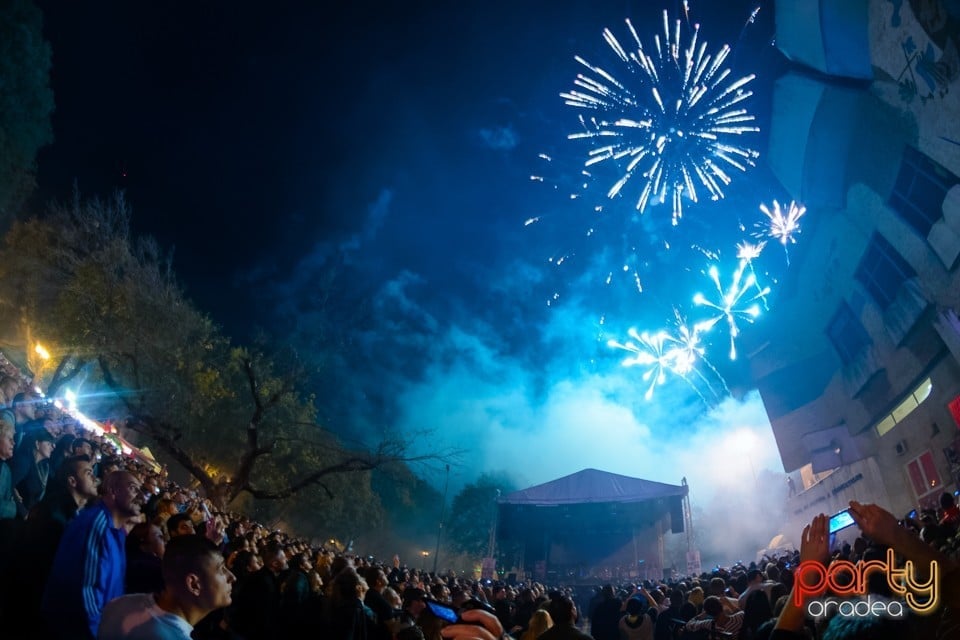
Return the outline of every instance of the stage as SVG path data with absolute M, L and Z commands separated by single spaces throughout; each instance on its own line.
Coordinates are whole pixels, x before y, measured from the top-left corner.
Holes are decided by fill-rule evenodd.
M 498 501 L 497 545 L 501 549 L 515 549 L 520 556 L 514 560 L 527 575 L 542 581 L 570 584 L 657 579 L 663 578 L 663 546 L 665 532 L 682 533 L 685 529 L 685 500 L 688 493 L 687 484 L 672 485 L 590 469 L 586 469 L 570 475 L 503 496 Z

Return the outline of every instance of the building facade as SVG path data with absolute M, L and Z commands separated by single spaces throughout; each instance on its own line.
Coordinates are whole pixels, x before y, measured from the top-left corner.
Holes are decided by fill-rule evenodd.
M 750 335 L 749 367 L 769 416 L 785 470 L 795 480 L 788 507 L 794 527 L 808 521 L 815 512 L 835 513 L 853 500 L 878 502 L 899 516 L 937 501 L 942 492 L 960 490 L 960 184 L 960 16 L 952 14 L 951 3 L 936 0 L 895 3 L 888 0 L 782 0 L 777 3 L 777 45 L 794 67 L 775 84 L 768 156 L 772 169 L 791 199 L 808 207 L 797 245 L 790 247 L 790 265 L 767 314 Z

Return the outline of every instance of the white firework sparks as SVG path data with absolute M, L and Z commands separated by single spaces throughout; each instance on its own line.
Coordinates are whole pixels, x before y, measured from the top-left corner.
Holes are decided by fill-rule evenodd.
M 764 231 L 755 235 L 759 237 L 766 236 L 777 239 L 785 248 L 787 244 L 794 244 L 796 240 L 795 236 L 800 233 L 799 219 L 806 213 L 805 207 L 793 201 L 791 201 L 785 212 L 778 202 L 774 199 L 772 211 L 764 204 L 759 205 L 761 212 L 766 216 L 768 223 L 763 226 Z
M 701 342 L 700 331 L 697 326 L 690 327 L 681 323 L 678 327 L 678 333 L 674 340 L 676 344 L 668 353 L 672 364 L 671 371 L 679 376 L 684 377 L 694 371 L 696 363 L 704 357 L 705 349 Z
M 699 41 L 699 25 L 694 25 L 686 48 L 681 44 L 681 20 L 675 21 L 672 31 L 668 13 L 663 11 L 663 33 L 654 37 L 654 47 L 648 54 L 629 18 L 626 23 L 636 49 L 626 49 L 608 28 L 603 35 L 608 45 L 629 71 L 628 82 L 619 81 L 614 74 L 578 56 L 574 58 L 590 72 L 578 74 L 572 90 L 561 94 L 567 104 L 593 113 L 579 118 L 584 131 L 568 135 L 569 139 L 586 139 L 594 144 L 584 165 L 615 164 L 620 176 L 606 194 L 610 199 L 619 195 L 635 178 L 641 185 L 635 207 L 643 213 L 651 199 L 672 203 L 672 221 L 675 226 L 683 215 L 683 197 L 698 202 L 698 185 L 706 190 L 712 200 L 719 200 L 731 179 L 727 172 L 731 167 L 744 171 L 754 165 L 759 152 L 740 142 L 740 135 L 759 131 L 752 116 L 741 104 L 753 94 L 744 88 L 756 77 L 752 74 L 732 81 L 729 68 L 722 68 L 731 50 L 726 44 L 714 54 L 707 54 L 707 44 Z
M 709 299 L 701 293 L 695 294 L 693 301 L 696 305 L 709 307 L 719 312 L 716 316 L 696 324 L 697 330 L 707 332 L 720 320 L 725 318 L 728 324 L 730 339 L 730 359 L 735 360 L 737 355 L 735 342 L 740 332 L 737 320 L 743 320 L 752 323 L 760 314 L 760 306 L 755 302 L 770 293 L 769 287 L 757 288 L 756 277 L 752 272 L 743 277 L 747 263 L 741 260 L 731 279 L 729 286 L 725 292 L 720 282 L 718 270 L 713 264 L 708 272 L 718 292 L 716 300 Z
M 673 357 L 670 346 L 675 341 L 664 330 L 652 335 L 645 331 L 641 334 L 635 329 L 631 328 L 628 332 L 632 339 L 623 344 L 615 340 L 608 341 L 608 346 L 628 351 L 633 354 L 622 361 L 622 366 L 640 366 L 649 367 L 642 376 L 643 381 L 649 384 L 644 396 L 647 401 L 652 398 L 656 386 L 664 384 L 666 377 L 666 371 L 672 370 Z
M 737 259 L 750 263 L 760 256 L 767 242 L 760 242 L 755 244 L 745 241 L 737 244 Z

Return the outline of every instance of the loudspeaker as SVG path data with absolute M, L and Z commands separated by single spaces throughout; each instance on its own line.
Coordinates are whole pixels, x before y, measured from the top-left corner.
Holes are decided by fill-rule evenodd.
M 670 508 L 671 532 L 675 534 L 684 532 L 684 519 L 682 498 L 675 498 L 671 501 Z

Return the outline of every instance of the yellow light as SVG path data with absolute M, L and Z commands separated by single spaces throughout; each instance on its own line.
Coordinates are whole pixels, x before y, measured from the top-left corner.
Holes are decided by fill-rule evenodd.
M 48 351 L 39 343 L 35 344 L 35 352 L 44 360 L 50 359 L 50 355 Z

